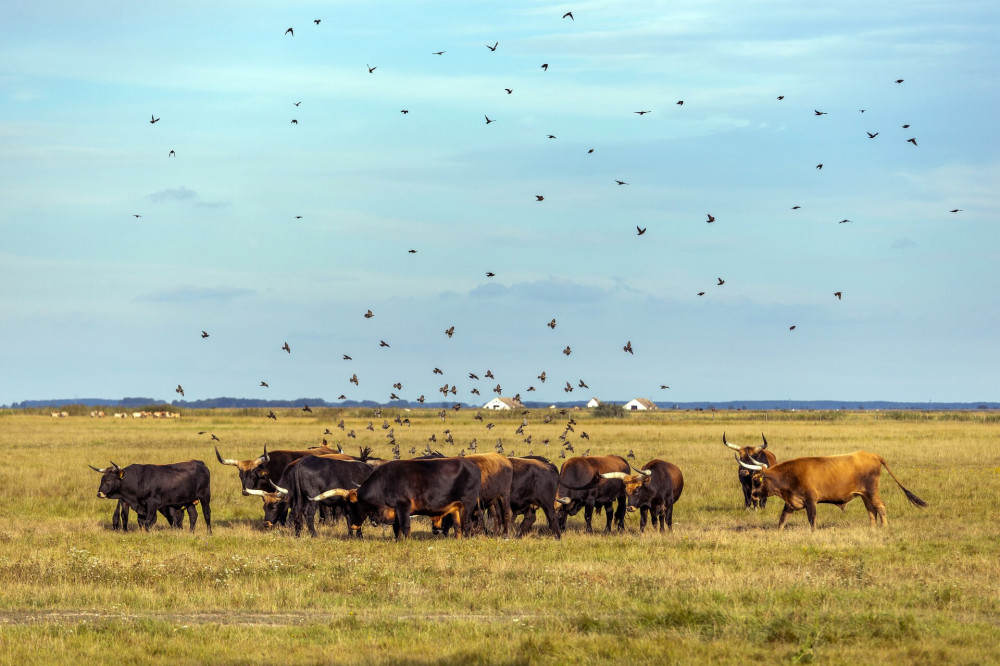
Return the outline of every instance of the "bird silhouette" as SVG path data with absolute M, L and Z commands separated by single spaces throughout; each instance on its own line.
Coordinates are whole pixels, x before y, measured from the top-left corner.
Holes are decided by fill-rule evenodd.
M 838 298 L 838 300 L 842 300 L 842 293 L 841 291 L 837 291 L 832 294 Z
M 595 149 L 592 148 L 587 151 L 589 155 L 593 153 Z
M 407 114 L 410 112 L 406 109 L 402 109 L 400 112 L 403 114 Z
M 183 398 L 184 394 L 184 390 L 180 384 L 178 384 L 175 390 L 175 392 L 180 394 Z
M 294 31 L 292 27 L 289 27 L 285 32 L 284 34 L 286 35 L 291 34 L 294 38 Z
M 479 380 L 479 376 L 474 373 L 470 372 L 469 375 L 469 379 L 478 380 Z
M 410 249 L 409 251 L 408 249 L 408 253 L 412 254 L 416 254 L 418 251 L 414 249 Z
M 359 387 L 359 381 L 357 376 L 355 372 L 349 380 L 349 382 L 354 384 Z
M 546 324 L 549 328 L 554 330 L 557 324 L 556 325 L 556 320 L 554 317 L 551 321 Z
M 486 277 L 490 278 L 495 277 L 495 273 L 491 272 L 487 272 L 486 275 Z
M 452 338 L 455 328 L 456 327 L 452 326 L 451 327 L 445 330 L 445 334 L 450 338 Z
M 671 388 L 667 385 L 662 385 L 661 383 L 660 388 L 661 389 L 668 389 Z
M 547 138 L 552 139 L 556 139 L 556 136 L 548 133 Z
M 620 186 L 624 185 L 628 185 L 628 183 L 624 181 L 618 180 L 616 178 L 615 182 Z
M 291 350 L 289 344 L 286 342 L 284 342 L 283 346 L 280 348 L 290 354 Z
M 912 125 L 909 124 L 905 124 L 901 126 L 902 128 L 907 129 Z
M 953 209 L 948 212 L 953 213 L 962 212 L 962 209 Z
M 623 346 L 623 351 L 634 355 L 633 349 L 630 341 L 626 341 L 628 342 Z
M 494 42 L 496 43 L 492 46 L 491 46 L 487 44 L 486 47 L 492 52 L 494 52 L 496 49 L 498 45 L 498 42 Z
M 293 105 L 297 107 L 301 105 L 301 101 L 297 101 L 299 102 L 294 102 Z
M 642 111 L 638 111 L 632 112 L 636 114 L 637 114 L 641 116 L 652 112 L 648 110 L 644 110 Z
M 895 79 L 895 83 L 900 84 L 905 80 L 901 78 L 896 80 Z
M 393 384 L 393 388 L 400 390 L 402 389 L 402 384 L 398 382 Z
M 312 411 L 310 407 L 306 404 L 305 403 L 302 409 L 303 412 L 312 413 Z
M 707 223 L 713 223 L 716 219 L 713 215 L 709 214 L 707 214 Z
M 548 63 L 545 63 L 540 66 L 543 70 L 547 71 L 548 67 L 549 67 Z
M 274 410 L 269 410 L 267 417 L 268 418 L 276 421 L 278 419 L 273 411 Z
M 132 216 L 137 219 L 142 217 L 142 215 L 140 214 L 133 214 Z
M 390 400 L 398 400 L 400 399 L 398 395 L 394 392 L 391 392 L 390 395 Z
M 221 441 L 214 433 L 212 434 L 211 435 L 211 440 L 214 441 Z
M 434 52 L 431 54 L 436 55 L 442 55 L 447 51 L 441 51 L 437 52 Z
M 575 19 L 572 12 L 568 11 L 561 17 L 564 19 L 568 17 L 568 18 L 575 21 Z
M 912 144 L 917 147 L 917 143 L 915 138 L 909 138 L 911 139 L 907 139 L 907 142 Z
M 175 151 L 174 150 L 170 150 L 168 154 L 168 157 L 175 157 L 176 155 Z
M 389 347 L 391 346 L 383 340 L 380 340 L 380 347 L 390 348 Z
M 868 136 L 868 138 L 872 139 L 876 137 L 879 133 L 880 132 L 878 132 L 873 133 L 865 131 Z
M 546 375 L 545 371 L 541 371 L 543 372 L 537 377 L 543 384 L 546 380 Z
M 512 94 L 513 90 L 514 89 L 507 88 L 503 89 L 505 90 L 507 94 Z
M 296 124 L 297 126 L 298 122 L 297 119 L 293 119 L 289 122 L 291 122 L 291 124 Z
M 370 74 L 374 72 L 377 67 L 378 66 L 371 66 L 366 64 L 367 69 Z
M 564 390 L 566 392 L 572 392 L 574 389 L 572 385 L 567 381 Z
M 680 100 L 675 103 L 675 104 L 679 106 L 683 106 L 684 102 L 683 100 Z
M 487 116 L 484 113 L 485 120 L 487 125 L 493 122 L 495 122 L 495 119 L 491 119 Z
M 343 360 L 352 360 L 352 357 L 348 355 L 345 354 L 341 356 L 343 356 Z
M 632 449 L 630 449 L 626 457 L 630 459 L 635 459 L 635 455 Z
M 777 95 L 777 100 L 783 100 L 785 96 L 783 95 L 779 95 L 778 97 Z
M 535 195 L 536 197 L 536 201 L 538 201 L 540 202 L 544 200 L 544 196 L 542 195 Z
M 156 118 L 155 115 L 151 114 L 151 117 L 150 124 L 154 124 L 160 120 L 160 118 Z
M 417 398 L 417 402 L 423 404 L 425 401 L 425 396 L 422 394 Z
M 791 325 L 789 328 L 790 331 L 794 331 L 796 328 L 796 326 L 795 325 Z
M 201 332 L 201 336 L 203 339 L 209 337 L 209 335 L 206 331 L 202 330 Z
M 476 388 L 472 388 L 474 389 L 471 389 L 470 394 L 476 395 L 480 395 L 480 391 Z
M 705 295 L 706 292 L 702 291 L 701 291 L 697 293 L 697 296 L 701 296 Z
M 366 313 L 363 316 L 367 319 L 371 319 L 374 315 L 372 311 L 373 310 L 368 309 Z
M 717 286 L 720 286 L 724 284 L 726 282 L 720 277 L 716 279 L 718 280 L 718 282 Z
M 264 381 L 261 381 L 260 383 L 260 387 L 269 387 L 268 383 Z
M 563 351 L 564 354 L 568 356 L 571 354 L 571 350 L 570 346 L 567 346 Z
M 818 163 L 815 168 L 819 170 L 821 170 L 823 167 L 823 163 Z
M 578 386 L 581 388 L 589 388 L 589 386 L 583 381 L 585 380 L 580 379 L 578 382 Z
M 433 370 L 433 374 L 443 375 L 443 371 L 442 371 L 438 368 L 435 367 Z
M 827 112 L 822 112 L 818 110 L 814 110 L 814 115 L 816 116 L 827 115 Z
M 801 209 L 801 207 L 800 205 L 796 205 L 791 208 L 792 210 L 796 210 Z
M 637 235 L 640 235 L 638 236 L 644 235 L 647 229 L 648 228 L 642 228 L 637 225 L 636 227 L 637 231 Z
M 844 219 L 840 221 L 839 220 L 838 224 L 851 223 L 852 221 L 848 219 Z

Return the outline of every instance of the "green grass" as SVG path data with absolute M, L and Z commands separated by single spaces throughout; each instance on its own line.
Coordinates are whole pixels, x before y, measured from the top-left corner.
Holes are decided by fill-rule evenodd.
M 247 663 L 384 662 L 554 663 L 642 660 L 684 663 L 759 659 L 792 663 L 989 663 L 1000 653 L 1000 551 L 995 506 L 1000 490 L 1000 424 L 993 414 L 849 413 L 663 412 L 603 420 L 578 411 L 572 441 L 577 453 L 636 453 L 636 465 L 656 457 L 676 462 L 685 474 L 685 491 L 675 510 L 673 534 L 638 533 L 636 515 L 628 515 L 626 535 L 585 535 L 579 515 L 559 543 L 540 529 L 524 540 L 432 538 L 425 522 L 417 520 L 410 541 L 394 543 L 389 529 L 367 529 L 365 541 L 346 541 L 344 525 L 322 526 L 316 540 L 260 529 L 260 500 L 239 495 L 235 469 L 217 464 L 206 430 L 216 434 L 226 457 L 252 457 L 263 449 L 319 444 L 327 427 L 346 448 L 372 444 L 380 456 L 391 457 L 381 424 L 366 411 L 323 410 L 312 416 L 285 409 L 271 422 L 261 412 L 189 411 L 178 421 L 122 421 L 0 414 L 0 445 L 5 452 L 3 517 L 0 528 L 0 662 L 144 663 L 151 661 Z M 775 530 L 781 502 L 774 498 L 763 513 L 744 512 L 732 454 L 721 443 L 723 429 L 734 443 L 758 442 L 763 429 L 778 459 L 867 449 L 883 455 L 904 485 L 931 504 L 925 511 L 913 508 L 886 473 L 881 480 L 890 526 L 871 530 L 862 503 L 818 508 L 818 532 L 810 533 L 803 511 L 793 515 L 785 532 Z M 195 534 L 165 529 L 161 520 L 150 533 L 109 531 L 112 503 L 95 497 L 99 478 L 86 464 L 177 461 L 203 459 L 213 472 L 213 536 L 207 536 L 200 516 Z M 431 445 L 452 454 L 476 437 L 483 452 L 502 436 L 505 449 L 557 458 L 565 417 L 542 424 L 543 410 L 530 415 L 531 446 L 513 434 L 521 415 L 485 414 L 496 426 L 491 433 L 468 412 L 450 413 L 443 424 L 434 410 L 407 413 L 412 427 L 391 423 L 397 412 L 383 409 L 404 452 L 423 449 L 430 433 L 451 429 L 456 445 Z M 346 441 L 335 425 L 343 417 L 359 438 Z

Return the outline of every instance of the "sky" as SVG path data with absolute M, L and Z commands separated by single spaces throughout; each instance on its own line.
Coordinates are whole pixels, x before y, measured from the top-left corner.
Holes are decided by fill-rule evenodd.
M 660 404 L 707 400 L 997 401 L 1000 339 L 1000 138 L 993 119 L 1000 100 L 999 6 L 985 1 L 883 3 L 715 0 L 543 2 L 168 2 L 12 0 L 0 28 L 0 404 L 33 399 L 145 396 L 166 400 L 228 396 L 254 398 L 440 399 L 444 383 L 459 387 L 454 399 L 483 404 L 496 393 L 541 401 L 649 398 Z

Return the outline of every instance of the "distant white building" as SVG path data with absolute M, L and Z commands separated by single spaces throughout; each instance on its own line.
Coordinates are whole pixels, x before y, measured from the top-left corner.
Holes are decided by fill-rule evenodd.
M 601 405 L 601 403 L 596 397 L 592 397 L 588 403 L 586 405 L 587 408 L 595 408 Z
M 514 400 L 513 398 L 498 397 L 491 400 L 482 407 L 483 409 L 492 410 L 509 410 L 521 407 L 523 405 L 518 401 Z
M 623 408 L 627 411 L 634 411 L 655 410 L 659 408 L 650 400 L 642 398 L 636 398 L 624 404 Z

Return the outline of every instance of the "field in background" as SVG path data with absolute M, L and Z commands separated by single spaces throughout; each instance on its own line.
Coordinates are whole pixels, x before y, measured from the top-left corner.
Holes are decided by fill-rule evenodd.
M 167 658 L 184 662 L 465 661 L 482 663 L 653 660 L 660 662 L 777 660 L 795 662 L 984 663 L 1000 655 L 1000 536 L 996 507 L 1000 492 L 1000 420 L 995 413 L 756 412 L 657 412 L 599 421 L 586 412 L 568 412 L 578 422 L 568 437 L 578 454 L 635 453 L 637 465 L 657 457 L 677 463 L 686 476 L 672 534 L 638 533 L 636 515 L 628 515 L 626 535 L 585 535 L 578 515 L 560 543 L 540 529 L 524 540 L 433 538 L 422 518 L 414 521 L 414 539 L 395 544 L 389 529 L 367 529 L 365 541 L 348 542 L 343 524 L 321 527 L 319 539 L 296 539 L 283 531 L 262 531 L 260 499 L 240 496 L 235 469 L 216 463 L 211 433 L 224 457 L 248 458 L 276 448 L 342 443 L 349 452 L 369 444 L 380 457 L 391 457 L 382 420 L 388 420 L 405 457 L 428 446 L 452 455 L 476 437 L 480 452 L 492 451 L 499 436 L 507 452 L 544 455 L 557 463 L 566 416 L 535 409 L 529 416 L 530 445 L 515 433 L 521 414 L 484 413 L 480 423 L 470 411 L 393 411 L 317 409 L 313 415 L 289 408 L 270 421 L 265 410 L 188 411 L 179 420 L 111 420 L 0 412 L 0 444 L 5 454 L 3 514 L 0 531 L 0 662 L 136 662 Z M 886 473 L 881 480 L 890 526 L 871 530 L 862 502 L 818 508 L 818 532 L 810 533 L 803 511 L 795 514 L 785 532 L 775 530 L 781 502 L 773 498 L 764 513 L 744 512 L 732 454 L 721 442 L 723 430 L 736 444 L 759 442 L 762 430 L 778 458 L 868 450 L 880 453 L 907 487 L 931 505 L 923 511 L 911 506 Z M 99 477 L 86 466 L 170 461 L 203 459 L 213 472 L 213 536 L 207 536 L 200 516 L 196 533 L 168 531 L 161 520 L 151 533 L 109 531 L 112 502 L 95 497 Z M 395 416 L 410 418 L 411 426 L 393 423 Z M 356 440 L 336 427 L 341 418 Z M 442 443 L 447 428 L 456 443 Z

